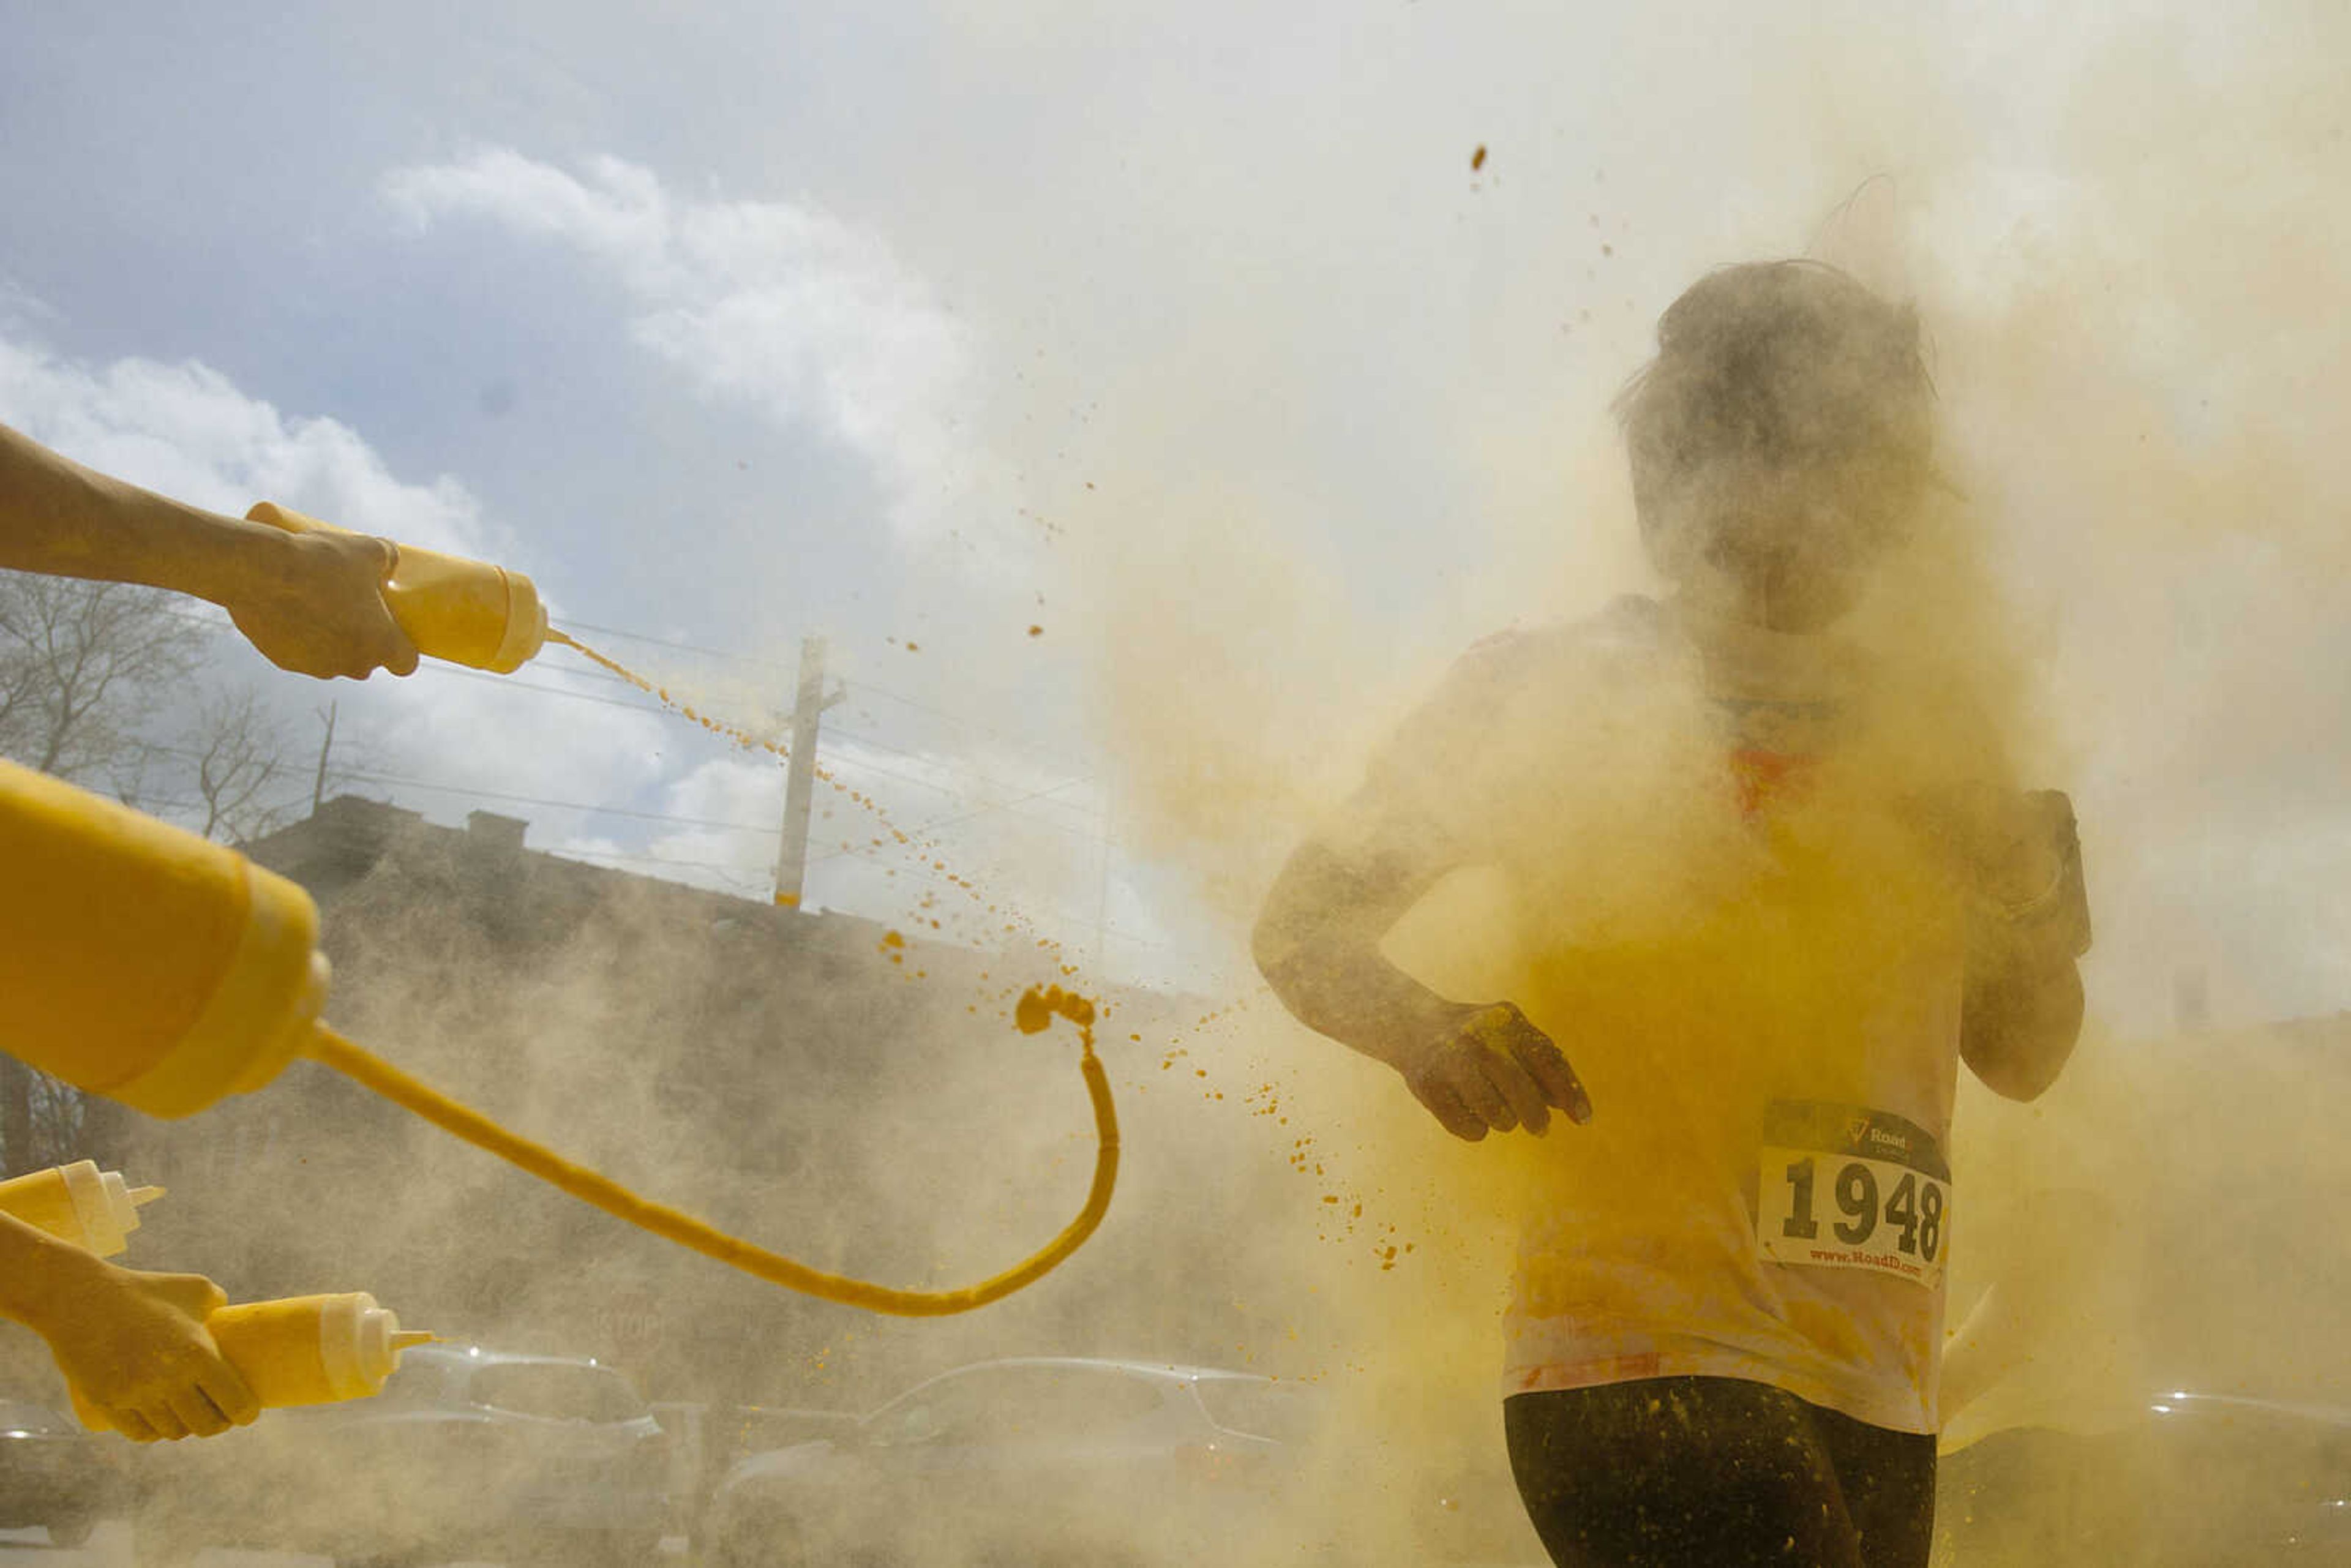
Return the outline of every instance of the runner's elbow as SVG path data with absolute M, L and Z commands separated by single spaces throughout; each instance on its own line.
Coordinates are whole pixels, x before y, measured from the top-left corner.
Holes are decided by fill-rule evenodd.
M 1970 1070 L 1986 1087 L 2003 1098 L 2022 1103 L 2035 1100 L 2055 1083 L 2069 1054 L 2070 1051 L 2034 1056 L 2022 1053 L 2011 1057 L 1981 1051 L 1965 1056 Z

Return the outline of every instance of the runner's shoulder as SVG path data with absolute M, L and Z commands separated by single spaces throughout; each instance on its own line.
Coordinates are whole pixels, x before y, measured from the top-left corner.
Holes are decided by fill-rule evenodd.
M 1673 632 L 1663 605 L 1639 595 L 1623 595 L 1594 615 L 1502 629 L 1479 640 L 1457 661 L 1447 684 L 1488 690 L 1498 695 L 1529 685 L 1562 680 L 1637 676 L 1654 671 L 1671 653 Z

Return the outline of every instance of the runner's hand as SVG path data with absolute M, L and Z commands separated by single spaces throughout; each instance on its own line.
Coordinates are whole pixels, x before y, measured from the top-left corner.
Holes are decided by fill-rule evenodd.
M 200 1275 L 144 1272 L 110 1266 L 45 1333 L 53 1355 L 69 1384 L 120 1432 L 136 1442 L 213 1436 L 256 1419 L 260 1405 L 244 1378 L 222 1355 L 205 1326 L 205 1319 L 225 1303 L 225 1295 L 214 1282 Z
M 1914 799 L 1916 821 L 1953 853 L 1976 895 L 2010 907 L 2033 903 L 2063 877 L 2068 859 L 2078 858 L 2078 841 L 2070 798 L 2057 789 L 2017 792 L 1978 783 Z
M 1468 1141 L 1479 1141 L 1490 1131 L 1507 1132 L 1520 1126 L 1536 1134 L 1544 1132 L 1554 1106 L 1578 1124 L 1590 1122 L 1593 1110 L 1586 1093 L 1561 1050 L 1510 1002 L 1464 1008 L 1452 1030 L 1413 1060 L 1396 1064 L 1413 1092 L 1449 1132 Z

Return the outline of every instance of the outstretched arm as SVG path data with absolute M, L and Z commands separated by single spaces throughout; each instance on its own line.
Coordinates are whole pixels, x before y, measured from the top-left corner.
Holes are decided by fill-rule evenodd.
M 212 513 L 147 491 L 76 464 L 0 424 L 0 569 L 140 584 L 185 593 L 221 605 L 261 653 L 283 668 L 311 675 L 363 677 L 379 666 L 404 675 L 415 668 L 417 652 L 390 615 L 380 591 L 394 559 L 391 545 L 367 536 L 326 532 L 297 534 Z
M 1395 1069 L 1423 1104 L 1452 1133 L 1469 1141 L 1520 1126 L 1541 1134 L 1554 1106 L 1580 1123 L 1592 1115 L 1588 1098 L 1559 1048 L 1510 1003 L 1460 1003 L 1438 996 L 1389 962 L 1379 948 L 1383 937 L 1449 867 L 1419 845 L 1428 840 L 1387 825 L 1344 847 L 1329 834 L 1311 838 L 1290 857 L 1270 892 L 1253 936 L 1253 956 L 1274 993 L 1307 1026 Z

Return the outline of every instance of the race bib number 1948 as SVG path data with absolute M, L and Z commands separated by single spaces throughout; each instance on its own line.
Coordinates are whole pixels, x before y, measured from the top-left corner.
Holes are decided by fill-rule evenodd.
M 1774 1102 L 1767 1112 L 1759 1175 L 1758 1238 L 1764 1258 L 1786 1265 L 1867 1270 L 1934 1288 L 1941 1282 L 1949 1231 L 1951 1190 L 1949 1165 L 1933 1137 L 1917 1124 L 1892 1113 L 1821 1102 Z

